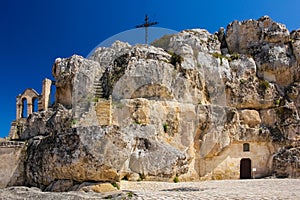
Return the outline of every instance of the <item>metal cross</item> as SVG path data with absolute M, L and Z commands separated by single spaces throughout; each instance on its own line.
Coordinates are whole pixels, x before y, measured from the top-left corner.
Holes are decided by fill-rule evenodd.
M 147 14 L 145 17 L 145 23 L 140 25 L 137 25 L 136 28 L 140 28 L 144 27 L 145 29 L 145 42 L 148 46 L 148 27 L 158 24 L 158 22 L 149 22 L 149 19 Z

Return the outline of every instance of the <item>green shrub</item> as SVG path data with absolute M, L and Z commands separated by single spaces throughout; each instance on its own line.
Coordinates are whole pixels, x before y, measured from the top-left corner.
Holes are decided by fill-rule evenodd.
M 217 52 L 213 52 L 215 53 L 212 53 L 212 56 L 215 58 L 219 58 L 220 60 L 220 64 L 223 65 L 223 59 L 227 59 L 229 63 L 230 62 L 232 61 L 240 58 L 240 55 L 238 54 L 234 54 L 230 55 L 230 57 L 225 56 Z
M 139 179 L 136 181 L 143 181 L 145 179 L 145 175 L 143 174 L 139 174 Z
M 179 181 L 179 179 L 177 175 L 176 175 L 173 180 L 174 183 L 178 183 Z
M 231 61 L 234 60 L 240 59 L 241 55 L 240 57 L 240 54 L 235 53 L 231 55 L 230 56 Z
M 264 80 L 262 82 L 261 80 L 259 84 L 259 88 L 260 88 L 265 91 L 266 90 L 269 88 L 270 88 L 270 83 L 268 81 Z
M 178 64 L 181 65 L 181 64 L 184 60 L 185 59 L 181 56 L 173 52 L 170 51 L 168 52 L 171 56 L 170 63 L 175 66 Z
M 113 185 L 113 187 L 117 188 L 119 190 L 120 189 L 118 184 L 115 182 L 111 184 Z
M 74 119 L 73 118 L 70 122 L 70 126 L 69 124 L 70 127 L 68 128 L 72 128 L 71 127 L 76 125 L 78 122 L 78 120 Z
M 94 103 L 97 103 L 99 99 L 99 97 L 94 97 L 93 100 Z
M 127 194 L 128 197 L 131 198 L 133 197 L 133 192 L 131 191 L 130 190 Z
M 242 79 L 240 79 L 240 84 L 245 84 L 246 82 L 246 80 Z
M 165 124 L 164 122 L 163 127 L 165 133 L 168 131 L 169 125 L 166 123 Z
M 137 119 L 133 122 L 136 124 L 140 125 L 142 123 Z
M 226 57 L 221 54 L 220 54 L 216 52 L 212 53 L 212 56 L 215 58 L 219 58 L 220 60 L 220 64 L 223 65 L 223 58 L 226 59 Z

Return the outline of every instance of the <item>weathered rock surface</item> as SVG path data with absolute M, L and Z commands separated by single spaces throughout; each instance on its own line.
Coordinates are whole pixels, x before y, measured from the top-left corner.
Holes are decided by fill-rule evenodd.
M 1 179 L 0 184 L 0 188 L 3 188 L 15 185 L 24 185 L 25 181 L 24 170 L 25 152 L 25 148 L 23 143 L 2 141 L 1 143 L 0 141 L 0 175 Z
M 251 55 L 255 59 L 258 71 L 258 77 L 274 82 L 282 86 L 287 86 L 299 78 L 299 68 L 297 62 L 296 56 L 298 56 L 297 42 L 297 32 L 292 33 L 292 38 L 296 38 L 291 42 L 291 36 L 285 25 L 277 23 L 267 16 L 264 16 L 257 20 L 249 20 L 241 22 L 235 21 L 227 26 L 226 40 L 228 47 L 230 53 L 246 54 Z
M 43 192 L 38 188 L 30 187 L 32 188 L 24 187 L 9 187 L 4 189 L 0 189 L 0 194 L 1 198 L 8 200 L 19 200 L 28 199 L 45 200 L 62 199 L 71 200 L 92 199 L 130 199 L 132 195 L 131 193 L 119 191 L 106 193 L 84 192 L 74 192 L 76 191 L 68 192 Z
M 28 141 L 24 165 L 24 175 L 27 185 L 37 187 L 49 191 L 70 191 L 87 182 L 106 182 L 115 183 L 122 179 L 133 180 L 160 180 L 171 181 L 175 177 L 182 180 L 221 179 L 232 179 L 269 176 L 275 172 L 280 176 L 292 176 L 289 166 L 283 160 L 291 155 L 298 158 L 298 154 L 289 149 L 292 144 L 295 149 L 299 148 L 299 113 L 300 103 L 298 30 L 290 34 L 284 25 L 274 22 L 268 17 L 263 17 L 257 20 L 236 21 L 228 25 L 226 34 L 222 28 L 216 35 L 200 29 L 186 30 L 174 35 L 163 38 L 164 49 L 152 46 L 140 45 L 133 46 L 117 41 L 109 48 L 98 48 L 89 59 L 74 55 L 67 59 L 56 59 L 52 72 L 56 80 L 56 105 L 47 111 L 32 114 L 20 123 L 19 138 Z M 250 162 L 250 166 L 246 167 L 251 176 L 245 175 L 243 161 Z M 98 190 L 96 185 L 85 190 Z M 251 168 L 256 168 L 255 174 L 251 174 Z
M 29 141 L 27 151 L 28 155 L 27 160 L 26 169 L 27 184 L 44 189 L 57 180 L 70 180 L 75 182 L 96 181 L 116 182 L 120 180 L 119 172 L 125 167 L 128 173 L 133 172 L 151 176 L 159 174 L 163 177 L 167 177 L 171 178 L 177 172 L 183 172 L 188 169 L 185 163 L 185 155 L 171 146 L 155 140 L 150 136 L 146 136 L 145 133 L 155 130 L 150 127 L 141 127 L 133 125 L 126 130 L 121 130 L 117 127 L 101 127 L 97 126 L 81 127 L 65 130 L 64 133 L 50 135 L 43 138 L 35 138 Z M 159 158 L 155 165 L 151 162 Z
M 285 178 L 289 177 L 294 178 L 298 178 L 299 176 L 300 169 L 299 168 L 299 161 L 300 151 L 299 144 L 294 144 L 293 146 L 289 146 L 282 149 L 278 152 L 274 158 L 274 160 L 273 165 L 275 170 L 274 172 L 276 176 L 276 177 Z

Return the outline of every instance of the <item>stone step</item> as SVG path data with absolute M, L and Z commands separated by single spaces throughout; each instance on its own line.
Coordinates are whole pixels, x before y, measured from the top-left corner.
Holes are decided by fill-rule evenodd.
M 103 91 L 95 91 L 94 95 L 95 93 L 95 95 L 99 94 L 103 95 Z

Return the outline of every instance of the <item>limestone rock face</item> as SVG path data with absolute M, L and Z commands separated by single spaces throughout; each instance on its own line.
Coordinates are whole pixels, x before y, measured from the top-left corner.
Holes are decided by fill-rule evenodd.
M 77 133 L 78 129 L 71 129 L 64 133 L 56 136 L 54 135 L 39 140 L 35 139 L 28 144 L 28 165 L 26 165 L 26 175 L 28 184 L 44 188 L 53 182 L 58 179 L 70 179 L 78 182 L 82 182 L 85 180 L 97 181 L 101 180 L 106 181 L 114 181 L 119 179 L 115 169 L 111 169 L 110 164 L 111 160 L 104 160 L 100 157 L 92 158 L 97 155 L 91 154 L 81 142 L 79 133 Z M 98 133 L 100 137 L 105 134 L 105 130 Z M 90 145 L 92 147 L 97 148 L 96 146 Z M 84 132 L 89 130 L 80 130 Z
M 35 113 L 20 122 L 20 138 L 28 141 L 24 174 L 28 185 L 38 187 L 48 191 L 67 191 L 82 188 L 86 190 L 99 190 L 98 186 L 85 187 L 87 183 L 116 182 L 121 179 L 134 180 L 158 180 L 171 181 L 175 177 L 184 181 L 214 179 L 226 179 L 251 178 L 251 168 L 244 166 L 244 162 L 250 162 L 251 167 L 256 168 L 255 178 L 268 176 L 276 172 L 280 176 L 285 171 L 289 177 L 291 173 L 281 161 L 291 155 L 299 157 L 290 147 L 298 149 L 300 97 L 298 54 L 298 31 L 290 33 L 284 25 L 274 22 L 268 17 L 263 17 L 257 20 L 236 21 L 228 25 L 226 34 L 222 28 L 217 34 L 211 34 L 205 30 L 199 29 L 185 30 L 177 34 L 163 38 L 164 49 L 152 46 L 142 45 L 134 46 L 118 41 L 109 48 L 98 47 L 89 59 L 74 55 L 69 58 L 56 60 L 52 71 L 56 81 L 56 104 L 46 112 Z M 292 152 L 287 154 L 283 149 Z
M 250 127 L 254 127 L 260 124 L 261 123 L 261 119 L 259 114 L 258 111 L 254 110 L 248 110 L 244 109 L 246 110 L 241 111 L 240 115 L 241 121 L 246 124 L 250 126 Z
M 84 112 L 86 107 L 88 107 L 92 100 L 93 96 L 91 96 L 95 77 L 97 74 L 103 71 L 103 68 L 96 62 L 89 60 L 85 59 L 80 56 L 75 55 L 71 57 L 66 59 L 57 58 L 53 66 L 52 72 L 53 76 L 56 80 L 56 102 L 61 104 L 67 108 L 72 108 L 74 115 Z
M 276 176 L 282 178 L 286 178 L 288 177 L 295 178 L 299 176 L 299 171 L 300 173 L 299 166 L 299 158 L 300 154 L 299 145 L 298 143 L 297 147 L 288 147 L 283 149 L 275 155 L 273 165 L 274 165 L 275 173 Z
M 226 98 L 229 105 L 237 108 L 252 109 L 262 109 L 274 107 L 274 99 L 278 98 L 278 92 L 273 84 L 266 80 L 260 80 L 256 75 L 257 73 L 255 61 L 251 58 L 242 55 L 235 58 L 230 63 L 230 69 L 232 70 L 226 78 Z
M 246 54 L 251 53 L 251 49 L 261 44 L 268 43 L 285 43 L 289 42 L 290 36 L 289 32 L 286 27 L 282 24 L 274 22 L 271 18 L 267 16 L 263 16 L 257 20 L 248 20 L 241 22 L 235 21 L 228 25 L 227 30 L 226 36 L 226 40 L 228 47 L 230 53 L 237 53 Z
M 298 30 L 291 32 L 291 36 L 289 37 L 291 37 L 292 49 L 294 54 L 296 58 L 298 63 L 299 63 L 300 59 L 300 40 L 299 42 L 300 38 L 300 31 L 298 28 Z
M 51 135 L 45 138 L 36 138 L 29 142 L 27 151 L 28 155 L 26 169 L 27 184 L 42 188 L 44 189 L 56 180 L 72 180 L 76 182 L 93 181 L 100 181 L 115 182 L 120 180 L 119 171 L 125 167 L 128 173 L 133 172 L 140 173 L 145 175 L 153 175 L 160 174 L 165 177 L 170 177 L 175 173 L 176 167 L 183 172 L 186 170 L 185 162 L 185 155 L 176 149 L 145 136 L 148 132 L 150 134 L 153 129 L 147 128 L 132 127 L 128 130 L 121 131 L 116 127 L 110 127 L 102 128 L 98 126 L 81 127 L 66 130 L 63 134 Z M 164 162 L 159 162 L 155 165 L 151 165 L 154 159 L 161 159 L 161 155 L 165 156 Z
M 26 120 L 22 119 L 18 122 L 17 129 L 19 130 L 18 133 L 18 138 L 21 140 L 27 140 L 36 136 L 46 136 L 53 132 L 57 131 L 61 131 L 63 129 L 70 128 L 72 125 L 73 120 L 72 119 L 72 114 L 71 110 L 66 109 L 65 107 L 59 104 L 58 105 L 46 111 L 36 112 L 30 115 Z
M 298 55 L 293 53 L 294 48 L 297 53 L 297 42 L 291 42 L 289 32 L 284 25 L 275 22 L 267 16 L 265 16 L 257 20 L 249 20 L 241 22 L 235 21 L 227 26 L 226 40 L 230 54 L 231 53 L 247 54 L 253 56 L 257 65 L 259 77 L 283 86 L 287 86 L 297 79 L 299 78 L 297 72 L 299 72 L 296 57 Z M 292 37 L 297 39 L 297 34 L 295 31 Z

